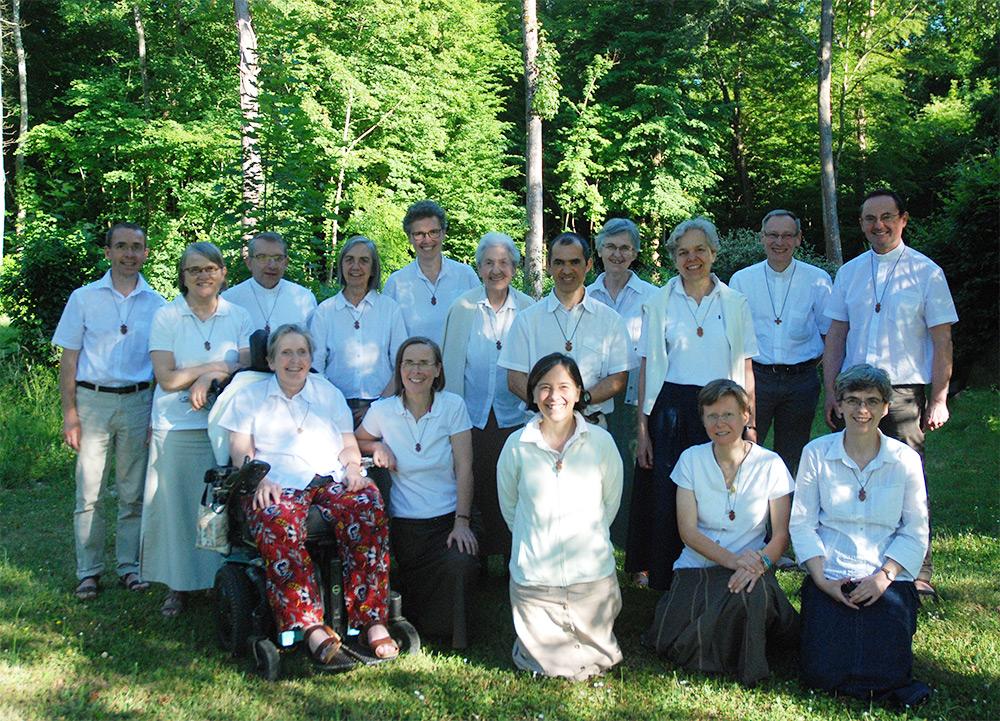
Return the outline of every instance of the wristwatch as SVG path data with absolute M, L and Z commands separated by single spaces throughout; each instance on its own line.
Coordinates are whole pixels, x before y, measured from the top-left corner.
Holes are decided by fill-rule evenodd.
M 887 567 L 883 566 L 879 570 L 885 574 L 890 583 L 894 581 L 895 577 L 892 573 Z

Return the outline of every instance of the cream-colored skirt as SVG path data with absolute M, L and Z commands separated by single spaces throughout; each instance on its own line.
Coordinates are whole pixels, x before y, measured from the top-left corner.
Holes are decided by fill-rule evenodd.
M 616 575 L 612 574 L 596 581 L 571 585 L 566 587 L 528 586 L 510 582 L 510 594 L 514 625 L 517 636 L 512 653 L 515 665 L 520 669 L 554 677 L 563 677 L 573 681 L 582 681 L 606 671 L 622 660 L 622 654 L 613 631 L 614 622 L 622 607 L 621 597 Z

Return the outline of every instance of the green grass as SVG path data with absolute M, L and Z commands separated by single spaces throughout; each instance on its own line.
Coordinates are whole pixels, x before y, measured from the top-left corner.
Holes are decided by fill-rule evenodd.
M 797 683 L 794 658 L 778 659 L 768 682 L 747 690 L 729 678 L 677 671 L 639 647 L 639 636 L 650 622 L 658 593 L 637 589 L 622 579 L 624 609 L 615 626 L 626 660 L 605 678 L 579 684 L 531 677 L 514 669 L 509 656 L 513 633 L 505 583 L 495 577 L 477 593 L 475 645 L 461 654 L 433 644 L 420 656 L 333 676 L 313 673 L 299 655 L 285 656 L 283 680 L 269 685 L 256 677 L 246 660 L 230 658 L 215 647 L 210 595 L 197 593 L 187 613 L 172 622 L 159 617 L 162 586 L 143 594 L 127 594 L 106 577 L 103 592 L 95 602 L 79 603 L 73 598 L 72 457 L 59 446 L 58 394 L 51 368 L 4 375 L 0 383 L 5 453 L 10 432 L 19 433 L 14 458 L 25 475 L 0 481 L 0 719 L 212 719 L 263 720 L 400 718 L 433 719 L 714 719 L 722 721 L 825 719 L 1000 719 L 1000 591 L 998 587 L 998 495 L 1000 419 L 996 391 L 969 390 L 951 402 L 952 421 L 927 439 L 938 586 L 944 601 L 922 609 L 915 641 L 915 674 L 935 688 L 931 701 L 917 710 L 898 712 L 811 692 Z M 800 575 L 781 573 L 778 580 L 795 605 Z M 107 517 L 115 517 L 114 498 L 108 498 Z

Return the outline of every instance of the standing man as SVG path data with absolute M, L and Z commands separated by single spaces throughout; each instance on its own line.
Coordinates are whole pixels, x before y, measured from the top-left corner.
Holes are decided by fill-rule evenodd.
M 893 396 L 888 413 L 879 424 L 880 431 L 909 445 L 924 458 L 925 431 L 939 428 L 948 420 L 947 395 L 952 369 L 952 348 L 951 325 L 959 320 L 943 271 L 931 259 L 902 243 L 902 233 L 909 219 L 901 198 L 890 189 L 878 189 L 866 195 L 861 210 L 860 225 L 872 248 L 844 265 L 837 274 L 825 314 L 833 320 L 826 339 L 824 357 L 825 419 L 833 430 L 844 425 L 835 405 L 834 380 L 842 370 L 864 362 L 888 371 L 893 385 Z M 937 597 L 930 582 L 933 570 L 930 545 L 915 584 L 920 595 Z M 925 391 L 930 383 L 930 397 Z
M 119 501 L 116 541 L 116 570 L 122 584 L 132 592 L 149 588 L 138 576 L 140 528 L 148 449 L 147 440 L 151 412 L 153 371 L 149 353 L 149 329 L 154 312 L 164 304 L 164 299 L 150 287 L 139 272 L 148 255 L 145 231 L 135 224 L 121 222 L 106 233 L 104 253 L 112 268 L 100 279 L 71 293 L 51 342 L 62 349 L 59 374 L 64 440 L 77 453 L 74 525 L 78 584 L 74 594 L 81 600 L 93 599 L 100 590 L 99 579 L 104 570 L 103 550 L 105 542 L 104 501 L 113 452 Z
M 508 388 L 522 401 L 527 402 L 527 376 L 538 360 L 553 352 L 565 353 L 576 361 L 590 399 L 584 413 L 588 421 L 607 427 L 605 416 L 613 410 L 613 397 L 625 389 L 629 371 L 639 365 L 625 323 L 618 313 L 587 294 L 583 284 L 592 264 L 588 242 L 576 233 L 566 232 L 555 237 L 548 246 L 547 270 L 554 281 L 553 289 L 547 297 L 520 312 L 515 319 L 498 361 L 499 367 L 507 369 Z
M 817 366 L 823 355 L 825 336 L 832 322 L 823 314 L 832 289 L 831 277 L 825 270 L 793 258 L 795 251 L 802 242 L 800 220 L 790 211 L 777 209 L 770 212 L 763 218 L 760 236 L 767 260 L 736 272 L 729 282 L 730 287 L 747 296 L 757 338 L 759 354 L 753 361 L 758 439 L 764 440 L 774 420 L 774 451 L 780 455 L 792 475 L 796 473 L 802 449 L 809 440 L 821 388 Z
M 416 256 L 414 261 L 391 274 L 384 285 L 383 293 L 396 301 L 402 310 L 408 336 L 425 336 L 441 345 L 446 316 L 453 302 L 464 293 L 481 285 L 478 275 L 471 267 L 443 256 L 442 248 L 447 228 L 447 218 L 441 206 L 430 200 L 422 200 L 409 207 L 403 221 L 403 227 Z
M 309 315 L 318 306 L 315 297 L 308 289 L 283 278 L 289 264 L 286 241 L 277 233 L 264 231 L 250 240 L 245 261 L 251 273 L 251 278 L 223 292 L 221 296 L 228 301 L 244 308 L 250 313 L 253 330 L 263 329 L 268 333 L 286 323 L 296 323 L 304 326 Z

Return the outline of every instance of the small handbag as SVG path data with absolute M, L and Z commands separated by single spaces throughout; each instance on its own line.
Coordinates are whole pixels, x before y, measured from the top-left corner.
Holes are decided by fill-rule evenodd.
M 229 539 L 228 507 L 226 503 L 221 503 L 216 500 L 214 490 L 214 483 L 207 483 L 199 509 L 195 546 L 200 549 L 216 552 L 227 556 L 231 550 Z

